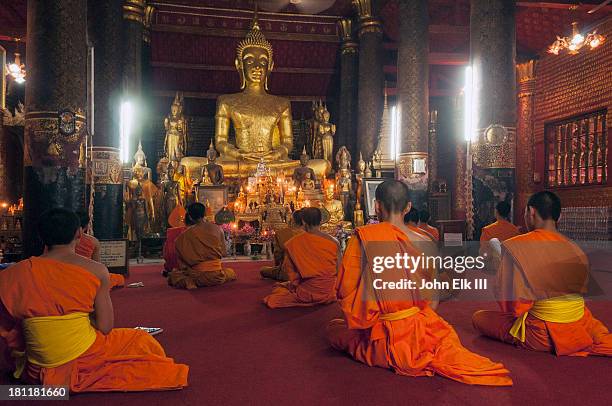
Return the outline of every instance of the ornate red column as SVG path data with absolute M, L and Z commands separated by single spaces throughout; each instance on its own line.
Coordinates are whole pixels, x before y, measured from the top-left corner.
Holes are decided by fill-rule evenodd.
M 473 124 L 474 133 L 472 137 L 471 149 L 473 177 L 474 238 L 479 239 L 481 228 L 494 220 L 494 209 L 497 202 L 503 200 L 513 203 L 515 190 L 516 120 L 516 85 L 515 62 L 516 46 L 515 23 L 515 1 L 501 0 L 471 0 L 470 11 L 470 58 L 473 74 L 474 119 Z M 468 218 L 468 238 L 470 226 Z
M 340 98 L 339 102 L 340 106 L 339 112 L 337 138 L 335 149 L 336 150 L 341 146 L 346 146 L 352 153 L 354 157 L 358 156 L 357 149 L 356 113 L 357 109 L 358 54 L 359 44 L 354 40 L 352 30 L 352 21 L 347 18 L 338 21 L 338 25 L 341 41 L 340 54 Z
M 41 213 L 53 207 L 64 207 L 74 210 L 83 209 L 85 204 L 84 153 L 84 142 L 86 130 L 85 110 L 87 106 L 87 2 L 80 0 L 49 1 L 45 0 L 28 0 L 27 5 L 27 33 L 28 43 L 27 58 L 28 74 L 26 90 L 26 112 L 24 135 L 24 212 L 23 239 L 25 256 L 42 254 L 42 244 L 36 232 L 36 225 Z
M 407 183 L 410 189 L 412 205 L 419 210 L 427 205 L 429 156 L 429 70 L 428 55 L 429 51 L 428 20 L 428 7 L 426 1 L 400 1 L 400 39 L 398 47 L 398 59 L 397 63 L 398 73 L 397 83 L 400 117 L 401 146 L 398 167 L 398 178 Z
M 534 175 L 535 148 L 534 137 L 534 109 L 536 81 L 535 71 L 536 61 L 532 60 L 517 65 L 518 93 L 517 128 L 517 145 L 516 188 L 517 192 L 515 202 L 514 213 L 515 224 L 520 225 L 524 225 L 523 215 L 526 203 L 530 195 L 535 192 Z
M 365 160 L 369 162 L 375 150 L 380 127 L 383 108 L 384 84 L 383 57 L 384 58 L 382 25 L 376 12 L 380 0 L 352 0 L 357 10 L 359 18 L 358 34 L 359 38 L 359 60 L 357 125 L 358 151 L 353 151 L 353 156 L 358 156 L 361 151 Z

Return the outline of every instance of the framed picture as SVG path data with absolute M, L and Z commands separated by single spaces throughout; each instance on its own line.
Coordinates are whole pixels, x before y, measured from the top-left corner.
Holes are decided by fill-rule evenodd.
M 382 183 L 386 179 L 378 178 L 364 178 L 363 181 L 365 206 L 364 208 L 366 214 L 369 218 L 376 217 L 375 204 L 375 192 L 378 185 Z
M 227 205 L 228 201 L 228 192 L 226 186 L 201 186 L 197 188 L 197 193 L 196 200 L 206 206 L 210 207 L 210 214 L 213 216 L 220 211 L 223 207 Z

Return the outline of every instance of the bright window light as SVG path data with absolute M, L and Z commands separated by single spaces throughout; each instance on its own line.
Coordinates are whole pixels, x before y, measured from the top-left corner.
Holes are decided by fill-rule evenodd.
M 129 101 L 125 101 L 121 103 L 120 118 L 120 141 L 121 159 L 123 163 L 129 162 L 130 158 L 130 142 L 133 120 L 133 109 L 132 105 Z
M 473 70 L 471 66 L 467 66 L 465 72 L 464 100 L 464 136 L 466 141 L 471 141 L 473 137 L 474 129 L 473 125 L 474 115 L 474 97 Z

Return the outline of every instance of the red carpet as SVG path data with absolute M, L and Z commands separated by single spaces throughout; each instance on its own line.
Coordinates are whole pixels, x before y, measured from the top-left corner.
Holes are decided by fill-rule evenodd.
M 471 349 L 505 364 L 511 371 L 516 386 L 509 388 L 497 388 L 466 386 L 440 377 L 414 378 L 398 376 L 387 370 L 367 367 L 329 348 L 324 337 L 324 327 L 329 320 L 340 315 L 336 305 L 314 308 L 267 310 L 260 299 L 271 290 L 272 282 L 260 279 L 256 268 L 262 264 L 240 263 L 234 266 L 240 279 L 228 285 L 191 291 L 176 290 L 168 287 L 160 275 L 161 265 L 147 265 L 133 268 L 128 282 L 144 281 L 145 288 L 123 288 L 112 293 L 118 327 L 147 326 L 161 326 L 166 330 L 157 337 L 171 357 L 190 366 L 190 387 L 176 392 L 83 394 L 72 397 L 72 404 L 94 405 L 103 404 L 124 405 L 188 404 L 221 405 L 268 404 L 313 405 L 342 404 L 372 405 L 393 404 L 484 404 L 489 405 L 582 404 L 599 405 L 610 404 L 609 391 L 612 384 L 611 360 L 606 358 L 556 357 L 552 355 L 523 351 L 476 335 L 471 327 L 470 316 L 480 306 L 461 303 L 447 303 L 440 306 L 440 314 L 454 324 L 464 344 Z M 590 306 L 596 316 L 612 327 L 612 313 L 608 303 L 599 302 Z

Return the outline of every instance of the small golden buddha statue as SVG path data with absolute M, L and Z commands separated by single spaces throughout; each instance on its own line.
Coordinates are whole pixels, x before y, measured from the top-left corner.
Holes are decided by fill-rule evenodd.
M 259 162 L 262 158 L 267 162 L 287 161 L 289 152 L 293 146 L 291 106 L 288 99 L 267 94 L 269 75 L 274 66 L 272 46 L 262 33 L 255 15 L 252 27 L 246 38 L 239 43 L 235 62 L 241 81 L 241 92 L 233 94 L 221 95 L 217 102 L 215 137 L 215 143 L 223 161 L 230 160 Z M 234 125 L 236 136 L 236 145 L 229 144 L 230 121 Z
M 345 146 L 341 146 L 336 155 L 336 161 L 338 166 L 337 177 L 338 190 L 341 192 L 350 192 L 352 187 L 351 180 L 351 173 L 350 168 L 351 156 L 348 150 Z
M 178 91 L 171 106 L 170 113 L 164 120 L 164 126 L 166 131 L 166 135 L 164 145 L 164 152 L 167 159 L 171 162 L 179 162 L 185 155 L 187 148 L 187 122 L 183 113 L 183 97 Z
M 343 204 L 340 200 L 335 199 L 334 194 L 334 186 L 332 182 L 325 188 L 324 199 L 321 204 L 329 213 L 330 218 L 328 222 L 324 225 L 323 230 L 329 231 L 334 228 L 340 225 L 346 229 L 351 227 L 351 223 L 344 220 L 344 216 L 345 216 Z
M 333 137 L 336 131 L 336 125 L 329 123 L 330 114 L 325 104 L 321 101 L 314 104 L 313 108 L 314 112 L 313 144 L 312 148 L 314 157 L 320 159 L 325 159 L 331 166 L 333 157 Z
M 305 175 L 306 176 L 304 180 L 302 181 L 301 185 L 301 189 L 305 191 L 310 191 L 314 190 L 315 186 L 315 183 L 311 176 L 311 174 L 307 172 Z

